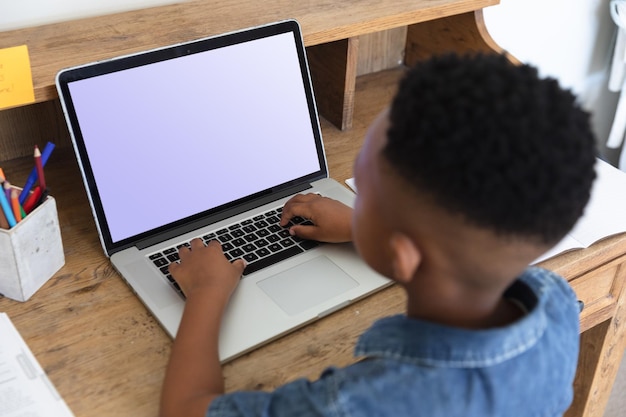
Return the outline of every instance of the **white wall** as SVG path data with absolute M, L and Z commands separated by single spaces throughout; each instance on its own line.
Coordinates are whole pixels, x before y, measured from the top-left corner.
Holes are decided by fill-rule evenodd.
M 609 91 L 607 85 L 613 45 L 616 28 L 610 17 L 609 8 L 609 0 L 502 0 L 499 5 L 484 9 L 485 21 L 490 34 L 501 46 L 522 61 L 537 66 L 543 75 L 557 78 L 564 87 L 569 88 L 578 95 L 582 106 L 591 111 L 594 129 L 599 141 L 599 148 L 612 163 L 617 163 L 617 150 L 607 150 L 604 146 L 613 120 L 618 94 Z
M 182 0 L 2 0 L 2 10 L 0 14 L 0 31 L 15 29 L 82 18 L 161 5 L 182 2 Z

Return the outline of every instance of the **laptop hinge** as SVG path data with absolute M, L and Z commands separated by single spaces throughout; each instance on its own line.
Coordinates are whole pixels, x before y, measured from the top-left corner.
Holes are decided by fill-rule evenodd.
M 167 240 L 215 223 L 253 209 L 260 206 L 303 191 L 312 188 L 312 185 L 304 183 L 278 192 L 271 193 L 271 195 L 261 197 L 249 202 L 228 209 L 223 212 L 210 215 L 184 224 L 174 229 L 158 234 L 137 242 L 135 245 L 139 250 L 141 250 Z

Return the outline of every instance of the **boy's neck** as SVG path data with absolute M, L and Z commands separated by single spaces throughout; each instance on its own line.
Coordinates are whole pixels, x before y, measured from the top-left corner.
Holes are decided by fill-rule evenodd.
M 506 326 L 516 321 L 526 314 L 517 304 L 498 295 L 494 297 L 490 297 L 455 299 L 447 299 L 431 295 L 421 296 L 408 292 L 407 307 L 407 313 L 409 317 L 428 321 L 448 326 L 469 329 L 485 329 Z

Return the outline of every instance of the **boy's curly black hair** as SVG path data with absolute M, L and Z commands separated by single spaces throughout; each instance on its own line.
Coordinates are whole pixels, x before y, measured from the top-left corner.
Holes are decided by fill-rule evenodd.
M 561 88 L 556 80 L 540 78 L 536 69 L 528 65 L 513 65 L 505 56 L 492 54 L 462 55 L 449 54 L 422 61 L 409 71 L 401 83 L 391 108 L 387 144 L 382 153 L 404 178 L 420 190 L 433 196 L 438 204 L 452 213 L 462 214 L 469 223 L 494 230 L 497 234 L 537 239 L 546 244 L 556 243 L 570 230 L 581 215 L 589 199 L 591 186 L 595 177 L 595 141 L 590 126 L 588 113 L 581 109 L 572 93 Z

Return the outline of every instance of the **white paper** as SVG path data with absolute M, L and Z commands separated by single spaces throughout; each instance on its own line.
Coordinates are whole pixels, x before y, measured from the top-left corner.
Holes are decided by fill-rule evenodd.
M 58 393 L 5 312 L 0 314 L 0 417 L 73 417 L 72 413 Z
M 590 200 L 583 215 L 568 235 L 552 249 L 540 257 L 536 262 L 544 260 L 569 250 L 586 248 L 592 244 L 604 238 L 621 233 L 626 232 L 626 173 L 599 159 L 596 164 L 597 177 L 593 185 Z
M 350 178 L 346 180 L 345 179 L 345 183 L 356 193 L 357 191 L 355 182 L 354 178 Z

